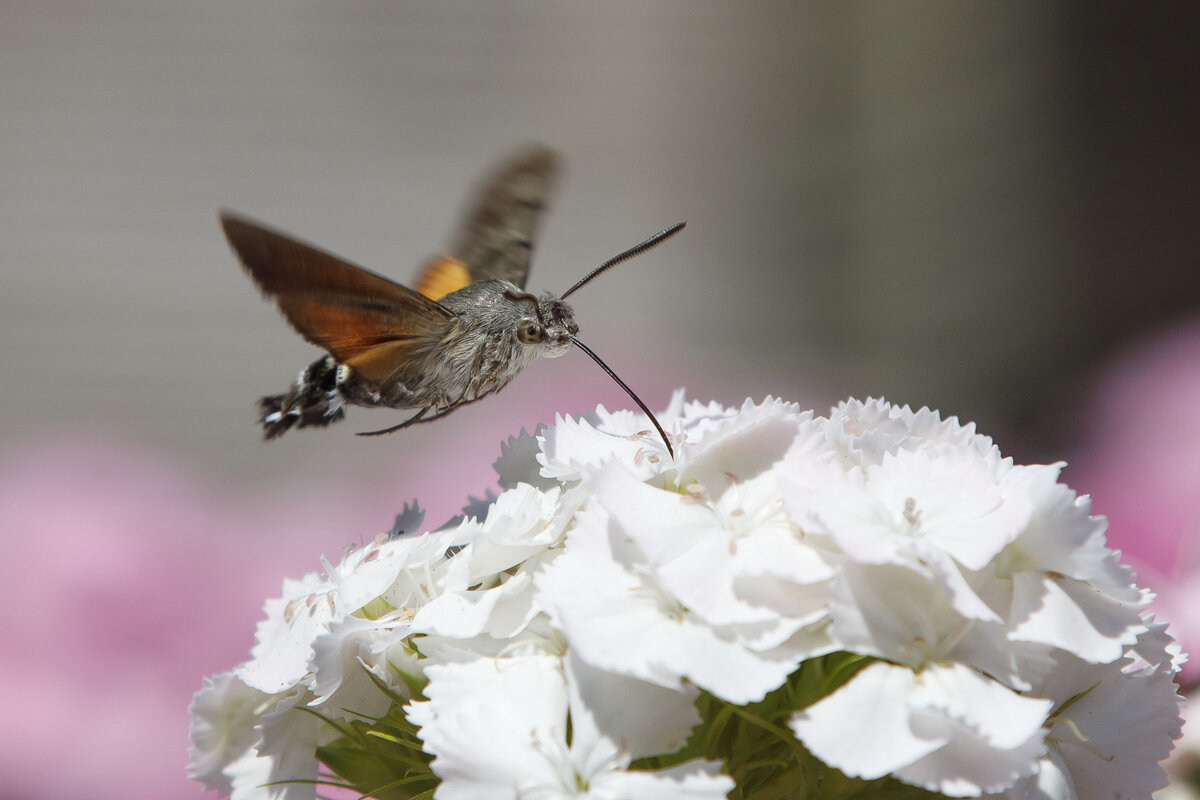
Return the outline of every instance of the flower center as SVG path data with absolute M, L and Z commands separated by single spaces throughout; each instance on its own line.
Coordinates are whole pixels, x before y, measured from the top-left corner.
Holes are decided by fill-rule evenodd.
M 903 518 L 908 524 L 910 529 L 910 533 L 914 533 L 919 528 L 922 511 L 917 508 L 916 500 L 912 497 L 906 498 L 903 513 Z

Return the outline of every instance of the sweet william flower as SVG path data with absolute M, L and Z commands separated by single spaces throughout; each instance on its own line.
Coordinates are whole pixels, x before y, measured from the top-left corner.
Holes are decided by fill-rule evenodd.
M 1053 704 L 1049 700 L 1022 696 L 962 665 L 933 665 L 919 672 L 878 662 L 860 671 L 845 687 L 791 718 L 791 728 L 817 757 L 852 776 L 874 779 L 891 774 L 904 781 L 952 797 L 971 797 L 1011 786 L 1037 769 L 1037 759 L 1044 751 L 1042 726 Z
M 1141 618 L 1150 598 L 1147 593 L 1134 584 L 1131 570 L 1118 562 L 1117 554 L 1104 545 L 1105 520 L 1091 516 L 1090 498 L 1078 496 L 1067 487 L 1056 482 L 1062 464 L 1024 468 L 1012 476 L 1012 483 L 1018 483 L 1033 502 L 1033 516 L 1019 538 L 997 560 L 997 572 L 1011 580 L 1011 604 L 1008 614 L 1011 640 L 1040 643 L 1060 648 L 1092 663 L 1115 662 L 1137 639 L 1144 629 Z
M 1018 690 L 1026 690 L 1053 665 L 1046 647 L 1015 646 L 1008 639 L 1004 624 L 973 620 L 957 612 L 946 589 L 922 572 L 897 566 L 844 563 L 831 590 L 830 637 L 841 649 L 907 666 L 917 672 L 931 665 L 963 663 Z
M 972 619 L 999 621 L 999 617 L 974 591 L 964 573 L 982 569 L 1026 528 L 1031 513 L 1028 499 L 1004 483 L 1005 464 L 964 449 L 901 451 L 883 453 L 878 464 L 844 470 L 823 466 L 798 465 L 794 473 L 781 477 L 790 516 L 808 532 L 829 536 L 846 556 L 858 563 L 893 564 L 925 572 L 943 584 L 959 612 Z
M 411 626 L 385 618 L 373 620 L 351 615 L 331 625 L 328 631 L 314 639 L 311 662 L 313 677 L 313 706 L 323 706 L 334 719 L 355 719 L 364 716 L 381 716 L 389 709 L 391 698 L 378 689 L 381 685 L 401 694 L 406 692 L 405 676 L 410 678 L 421 675 L 421 666 L 418 659 L 404 646 L 404 641 L 411 632 Z
M 234 765 L 243 759 L 255 760 L 257 756 L 254 751 L 258 738 L 254 726 L 262 714 L 262 706 L 269 701 L 270 696 L 249 686 L 229 673 L 205 679 L 203 688 L 198 691 L 189 710 L 192 720 L 193 757 L 190 772 L 191 777 L 204 782 L 206 788 L 218 790 L 224 797 L 230 795 L 233 788 L 231 773 L 237 772 Z
M 438 587 L 414 614 L 413 631 L 459 639 L 484 635 L 504 639 L 517 634 L 528 625 L 536 613 L 532 600 L 532 577 L 538 566 L 561 541 L 566 520 L 560 517 L 560 489 L 542 491 L 528 484 L 518 483 L 496 499 L 487 510 L 483 522 L 469 517 L 458 526 L 452 540 L 462 548 L 453 558 L 445 559 L 439 578 L 426 580 Z
M 337 566 L 324 562 L 325 576 L 312 573 L 297 581 L 284 581 L 284 596 L 266 603 L 266 619 L 259 624 L 251 660 L 238 668 L 237 676 L 249 685 L 271 694 L 288 690 L 307 681 L 311 673 L 310 664 L 316 639 L 328 631 L 331 624 L 355 612 L 396 585 L 408 564 L 428 558 L 430 549 L 436 549 L 437 539 L 390 539 L 379 537 L 366 547 L 350 551 Z
M 1015 465 L 971 425 L 878 400 L 846 401 L 824 418 L 775 399 L 733 407 L 687 402 L 678 393 L 660 419 L 676 451 L 673 459 L 646 419 L 632 412 L 597 412 L 509 440 L 496 465 L 502 492 L 436 532 L 382 538 L 318 574 L 285 584 L 284 597 L 270 602 L 250 662 L 202 688 L 194 706 L 193 774 L 233 798 L 314 797 L 314 781 L 346 785 L 381 798 L 568 797 L 906 797 L 919 790 L 943 797 L 1049 798 L 1146 797 L 1164 781 L 1161 762 L 1181 731 L 1173 678 L 1183 660 L 1162 626 L 1143 617 L 1147 595 L 1104 542 L 1104 522 L 1091 516 L 1088 502 L 1057 482 L 1060 465 Z
M 775 645 L 824 614 L 828 599 L 819 591 L 814 591 L 807 607 L 792 608 L 785 618 L 778 609 L 764 605 L 753 592 L 755 580 L 767 574 L 805 586 L 823 586 L 836 574 L 831 554 L 799 540 L 778 496 L 773 476 L 764 476 L 731 486 L 714 498 L 702 484 L 690 484 L 683 494 L 654 489 L 615 470 L 597 480 L 596 497 L 614 525 L 637 546 L 639 555 L 671 594 L 710 625 L 743 627 L 748 631 L 776 630 L 768 641 Z M 759 640 L 764 634 L 756 631 L 752 636 Z
M 333 739 L 332 731 L 321 724 L 320 720 L 299 710 L 300 706 L 312 697 L 305 690 L 298 688 L 276 695 L 269 695 L 247 686 L 230 673 L 206 681 L 191 706 L 193 748 L 190 775 L 221 794 L 235 798 L 270 798 L 274 800 L 304 800 L 313 796 L 311 785 L 318 775 L 318 765 L 313 756 L 318 745 Z
M 1061 654 L 1061 668 L 1050 673 L 1036 692 L 1052 699 L 1056 708 L 1047 721 L 1047 751 L 1039 763 L 1039 772 L 1025 796 L 1019 787 L 1008 795 L 1039 800 L 1064 797 L 1145 797 L 1146 787 L 1159 788 L 1165 784 L 1165 774 L 1161 765 L 1182 733 L 1182 702 L 1174 679 L 1182 658 L 1165 633 L 1165 625 L 1149 625 L 1125 657 L 1109 663 L 1092 664 L 1069 654 Z
M 954 416 L 943 421 L 938 412 L 923 407 L 915 412 L 906 405 L 896 406 L 880 398 L 868 398 L 865 402 L 852 398 L 836 405 L 829 415 L 825 429 L 830 451 L 840 455 L 845 467 L 860 466 L 864 467 L 880 463 L 885 454 L 894 454 L 902 450 L 969 450 L 984 458 L 995 452 L 995 445 L 990 438 L 977 433 L 973 422 L 962 426 Z
M 560 658 L 544 655 L 431 666 L 426 702 L 413 703 L 407 710 L 410 719 L 420 726 L 420 738 L 435 757 L 432 766 L 442 780 L 436 796 L 450 800 L 475 800 L 589 798 L 596 800 L 721 799 L 734 786 L 729 777 L 717 775 L 717 764 L 693 763 L 681 768 L 659 771 L 628 771 L 630 753 L 598 728 L 595 718 L 573 688 Z M 642 710 L 647 715 L 657 713 L 651 706 Z
M 738 641 L 734 632 L 708 624 L 685 607 L 646 570 L 622 566 L 609 547 L 606 522 L 600 514 L 581 514 L 562 555 L 538 577 L 539 594 L 554 624 L 574 646 L 579 658 L 596 668 L 683 692 L 687 680 L 702 688 L 736 698 L 737 703 L 761 698 L 769 689 L 780 685 L 796 664 L 789 655 L 772 658 L 755 653 Z

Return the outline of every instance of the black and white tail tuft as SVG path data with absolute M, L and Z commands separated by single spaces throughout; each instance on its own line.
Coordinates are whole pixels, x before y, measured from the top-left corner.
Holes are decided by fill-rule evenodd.
M 344 398 L 338 387 L 339 364 L 334 358 L 327 356 L 313 363 L 302 372 L 286 394 L 263 397 L 260 401 L 260 420 L 266 440 L 274 439 L 293 427 L 324 427 L 344 417 Z

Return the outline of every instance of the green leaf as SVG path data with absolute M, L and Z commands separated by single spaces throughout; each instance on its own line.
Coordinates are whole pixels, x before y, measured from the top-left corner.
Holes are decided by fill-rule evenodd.
M 923 800 L 942 796 L 887 778 L 871 781 L 851 778 L 818 760 L 794 736 L 786 722 L 797 711 L 820 700 L 850 680 L 856 672 L 873 661 L 868 657 L 841 652 L 805 661 L 789 678 L 787 682 L 758 702 L 737 707 L 703 692 L 696 702 L 702 721 L 682 748 L 676 752 L 637 760 L 630 768 L 651 769 L 670 767 L 698 757 L 722 762 L 723 772 L 734 778 L 737 787 L 727 796 L 731 800 Z
M 417 735 L 417 727 L 407 720 L 400 705 L 394 703 L 385 716 L 374 721 L 354 721 L 339 727 L 347 733 L 333 742 L 317 749 L 318 760 L 362 795 L 383 800 L 417 800 L 431 796 L 438 783 L 429 765 L 432 758 L 422 750 L 422 744 Z

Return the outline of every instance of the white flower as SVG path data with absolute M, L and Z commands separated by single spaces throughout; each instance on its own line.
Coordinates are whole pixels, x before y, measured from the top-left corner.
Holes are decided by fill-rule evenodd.
M 429 548 L 430 541 L 415 538 L 389 539 L 381 537 L 366 547 L 351 551 L 336 568 L 325 561 L 325 577 L 312 573 L 297 581 L 285 580 L 282 598 L 268 601 L 265 606 L 267 618 L 259 624 L 251 660 L 236 669 L 237 677 L 249 685 L 268 693 L 286 692 L 309 677 L 314 642 L 318 636 L 328 631 L 330 624 L 349 616 L 386 592 L 404 569 L 411 569 L 409 562 L 415 551 L 423 555 Z
M 878 662 L 860 671 L 843 687 L 793 717 L 790 726 L 798 737 L 815 756 L 849 775 L 871 779 L 890 774 L 912 784 L 953 797 L 968 797 L 1005 788 L 1036 770 L 1036 760 L 1045 750 L 1042 725 L 1053 703 L 1048 700 L 1022 696 L 964 666 L 932 666 L 919 672 Z
M 1061 665 L 1037 691 L 1054 700 L 1057 708 L 1051 718 L 1046 740 L 1051 747 L 1039 767 L 1053 778 L 1052 789 L 1039 783 L 1038 790 L 1029 795 L 1034 798 L 1146 797 L 1166 784 L 1166 775 L 1160 763 L 1165 759 L 1182 732 L 1181 705 L 1174 677 L 1177 668 L 1163 648 L 1153 663 L 1128 658 L 1105 664 L 1090 664 L 1067 653 L 1060 653 Z M 1154 650 L 1153 639 L 1164 645 L 1162 631 L 1151 628 L 1142 638 L 1138 648 Z
M 824 419 L 775 398 L 734 408 L 685 401 L 678 392 L 661 418 L 675 451 L 672 456 L 644 415 L 602 409 L 509 441 L 496 465 L 503 491 L 489 502 L 479 500 L 443 531 L 378 540 L 317 574 L 284 583 L 284 597 L 268 602 L 250 662 L 205 685 L 194 702 L 192 775 L 234 798 L 312 798 L 319 745 L 332 766 L 353 771 L 357 751 L 377 764 L 412 753 L 394 774 L 439 798 L 717 798 L 735 784 L 694 755 L 721 756 L 737 780 L 766 769 L 784 786 L 800 763 L 780 719 L 828 770 L 868 779 L 889 778 L 950 796 L 1056 800 L 1146 796 L 1164 781 L 1159 764 L 1181 732 L 1173 678 L 1183 657 L 1159 624 L 1142 618 L 1148 596 L 1104 542 L 1104 521 L 1090 516 L 1090 502 L 1057 482 L 1061 465 L 1016 466 L 971 425 L 878 400 L 846 401 Z M 383 778 L 342 774 L 366 794 Z M 415 532 L 420 513 L 414 506 L 396 525 Z M 630 770 L 637 759 L 678 767 Z M 695 736 L 698 723 L 720 728 Z M 394 750 L 370 751 L 377 740 Z
M 229 673 L 205 679 L 203 688 L 197 692 L 189 711 L 192 718 L 191 737 L 193 742 L 189 773 L 191 777 L 203 781 L 207 789 L 215 789 L 227 797 L 232 790 L 232 783 L 228 773 L 229 766 L 244 758 L 257 758 L 253 750 L 260 737 L 254 729 L 265 703 L 275 701 L 270 696 L 250 687 Z
M 657 417 L 675 443 L 676 457 L 673 461 L 647 417 L 632 411 L 609 412 L 602 406 L 585 418 L 556 417 L 555 424 L 544 429 L 538 435 L 540 451 L 536 459 L 542 464 L 541 475 L 568 484 L 590 477 L 604 462 L 615 461 L 640 478 L 649 479 L 658 474 L 676 469 L 692 454 L 716 447 L 723 436 L 734 436 L 745 428 L 755 426 L 761 419 L 788 415 L 799 418 L 798 405 L 769 398 L 757 405 L 747 400 L 741 409 L 726 409 L 715 403 L 685 402 L 683 392 L 678 390 L 673 395 L 668 408 Z M 506 472 L 520 474 L 515 465 L 506 464 Z M 716 440 L 710 438 L 715 432 L 719 435 Z
M 309 673 L 309 663 L 315 638 L 326 630 L 329 623 L 335 616 L 335 605 L 329 593 L 333 586 L 314 572 L 298 580 L 284 579 L 282 597 L 269 600 L 263 605 L 266 618 L 257 625 L 256 644 L 251 651 L 251 659 L 234 670 L 238 678 L 249 686 L 271 694 L 287 691 L 301 682 Z
M 332 739 L 332 730 L 319 719 L 296 708 L 312 698 L 305 690 L 295 689 L 287 693 L 269 695 L 252 688 L 228 673 L 207 681 L 197 694 L 190 710 L 193 719 L 190 775 L 234 800 L 309 800 L 314 794 L 312 782 L 317 776 L 316 747 Z
M 1062 465 L 1024 467 L 1012 473 L 1009 482 L 1021 488 L 1033 502 L 1033 517 L 1021 536 L 997 560 L 997 575 L 1011 579 L 1010 637 L 1013 641 L 1036 642 L 1057 647 L 1093 663 L 1116 661 L 1145 629 L 1140 615 L 1149 601 L 1145 592 L 1134 585 L 1131 570 L 1117 562 L 1117 554 L 1104 545 L 1105 520 L 1090 516 L 1090 500 L 1055 482 Z
M 844 563 L 832 590 L 832 623 L 830 635 L 838 648 L 903 664 L 917 670 L 933 664 L 963 663 L 1018 690 L 1026 690 L 1053 665 L 1045 647 L 1017 647 L 1007 640 L 1004 624 L 970 619 L 957 612 L 943 586 L 920 571 L 892 565 L 875 566 Z
M 629 565 L 643 564 L 667 591 L 694 614 L 713 626 L 767 624 L 783 628 L 774 644 L 781 642 L 803 625 L 824 614 L 827 601 L 819 594 L 809 606 L 789 619 L 781 618 L 779 610 L 740 597 L 734 584 L 770 573 L 804 584 L 818 584 L 831 580 L 835 571 L 824 555 L 801 542 L 781 503 L 773 475 L 761 475 L 742 483 L 725 482 L 711 491 L 701 483 L 690 483 L 683 493 L 662 490 L 640 482 L 616 467 L 601 472 L 595 479 L 596 499 L 620 530 L 638 549 L 622 558 Z M 765 555 L 785 555 L 783 560 L 772 562 L 765 559 Z
M 477 581 L 490 579 L 504 571 L 520 565 L 532 557 L 539 555 L 560 542 L 568 520 L 558 516 L 561 504 L 561 489 L 540 490 L 529 484 L 518 483 L 501 494 L 490 506 L 485 520 L 471 539 L 470 558 L 472 579 Z
M 861 563 L 898 565 L 925 572 L 943 584 L 960 614 L 973 619 L 998 622 L 1001 618 L 974 592 L 964 572 L 981 570 L 1026 528 L 1031 514 L 1030 502 L 1004 479 L 1008 465 L 963 449 L 931 450 L 919 449 L 883 454 L 879 463 L 843 471 L 821 463 L 803 465 L 780 480 L 790 515 L 806 531 L 829 536 L 850 560 Z
M 1181 710 L 1183 725 L 1182 736 L 1177 740 L 1175 749 L 1163 765 L 1170 781 L 1168 787 L 1155 794 L 1155 800 L 1200 800 L 1200 787 L 1195 786 L 1194 775 L 1197 767 L 1200 763 L 1200 693 L 1194 686 L 1185 701 L 1186 707 Z
M 628 412 L 615 417 L 599 406 L 593 419 L 556 417 L 555 423 L 538 434 L 540 452 L 537 457 L 542 466 L 541 475 L 565 484 L 579 480 L 606 460 L 615 459 L 647 478 L 671 467 L 670 455 L 647 419 Z M 675 424 L 676 413 L 668 412 L 659 418 L 670 434 Z
M 323 707 L 330 716 L 336 719 L 356 719 L 382 716 L 389 709 L 392 700 L 378 688 L 377 682 L 403 697 L 408 695 L 407 682 L 401 679 L 401 675 L 413 678 L 422 675 L 422 668 L 415 655 L 404 644 L 411 631 L 408 625 L 390 620 L 372 620 L 354 616 L 348 616 L 332 624 L 329 631 L 315 638 L 311 664 L 314 677 L 312 690 L 315 696 L 310 705 Z
M 624 566 L 615 558 L 609 543 L 606 522 L 600 513 L 581 512 L 568 538 L 565 551 L 536 578 L 540 604 L 546 608 L 556 628 L 561 630 L 579 658 L 595 668 L 637 678 L 663 687 L 682 690 L 684 678 L 738 704 L 759 698 L 781 683 L 795 667 L 795 660 L 787 654 L 772 658 L 750 650 L 729 630 L 707 624 L 686 609 L 648 570 Z
M 282 696 L 270 711 L 263 714 L 259 726 L 262 736 L 256 748 L 258 757 L 245 773 L 233 775 L 233 800 L 263 797 L 262 788 L 266 785 L 265 797 L 275 800 L 308 800 L 314 796 L 314 782 L 318 776 L 318 764 L 315 758 L 316 748 L 337 738 L 335 730 L 319 717 L 306 712 L 302 707 L 309 704 L 312 698 L 308 691 L 297 688 Z M 269 766 L 264 775 L 261 767 L 264 761 Z
M 552 800 L 556 798 L 589 798 L 609 800 L 722 798 L 733 786 L 732 780 L 716 774 L 718 765 L 702 762 L 684 764 L 673 770 L 654 772 L 629 772 L 630 752 L 602 732 L 577 692 L 571 690 L 560 659 L 547 655 L 436 666 L 429 669 L 428 701 L 407 706 L 408 717 L 420 726 L 419 736 L 434 756 L 433 768 L 442 780 L 435 796 L 441 800 Z M 655 713 L 653 708 L 643 709 L 647 715 Z
M 490 506 L 485 521 L 465 520 L 455 532 L 451 541 L 458 543 L 453 557 L 445 560 L 436 572 L 425 576 L 420 588 L 430 597 L 415 613 L 412 631 L 460 639 L 484 635 L 499 638 L 508 638 L 519 634 L 534 617 L 532 577 L 541 562 L 561 540 L 568 519 L 561 514 L 560 489 L 543 492 L 523 482 L 501 494 Z M 412 601 L 405 601 L 406 606 L 413 607 Z M 384 596 L 393 597 L 394 589 Z
M 691 732 L 701 720 L 695 705 L 700 690 L 691 685 L 669 688 L 590 666 L 573 652 L 566 653 L 565 664 L 572 691 L 577 693 L 599 728 L 633 757 L 673 752 L 683 745 Z
M 458 639 L 485 636 L 496 638 L 509 638 L 518 634 L 529 624 L 536 612 L 532 604 L 533 573 L 539 562 L 535 560 L 496 585 L 470 583 L 469 552 L 465 550 L 449 562 L 438 585 L 438 594 L 416 612 L 412 627 L 412 631 Z
M 987 455 L 995 449 L 992 440 L 976 433 L 974 423 L 960 425 L 955 417 L 942 421 L 938 412 L 923 407 L 915 413 L 907 406 L 895 406 L 880 398 L 869 398 L 864 402 L 852 398 L 835 406 L 829 417 L 827 431 L 831 450 L 840 455 L 846 468 L 879 464 L 885 454 L 894 454 L 901 450 L 969 449 L 981 456 Z

